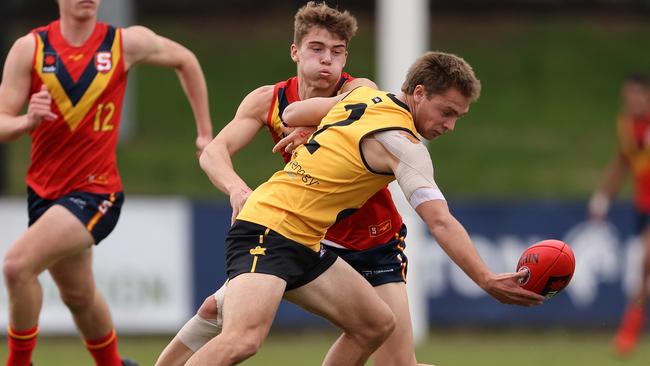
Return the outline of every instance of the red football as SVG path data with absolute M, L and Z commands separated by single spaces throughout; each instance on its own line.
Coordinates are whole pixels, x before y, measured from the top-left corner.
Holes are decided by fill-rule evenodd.
M 517 272 L 522 268 L 527 268 L 530 274 L 520 281 L 521 286 L 526 289 L 544 296 L 548 299 L 554 296 L 568 285 L 573 275 L 575 268 L 575 258 L 572 250 L 567 244 L 559 240 L 554 240 L 550 239 L 539 242 L 529 247 L 524 251 L 519 260 L 517 266 Z

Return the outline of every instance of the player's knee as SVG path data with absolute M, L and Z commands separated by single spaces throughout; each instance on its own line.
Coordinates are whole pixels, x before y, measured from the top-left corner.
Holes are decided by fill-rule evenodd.
M 86 309 L 90 307 L 94 303 L 95 293 L 94 288 L 90 288 L 88 289 L 60 289 L 60 296 L 64 304 L 73 312 L 77 310 Z
M 8 251 L 4 258 L 3 265 L 3 273 L 5 280 L 9 287 L 20 285 L 32 278 L 37 276 L 29 267 L 25 260 L 15 253 L 11 251 Z
M 217 319 L 217 303 L 213 295 L 209 295 L 204 301 L 198 310 L 196 314 L 205 319 Z
M 243 360 L 253 356 L 258 352 L 261 346 L 261 342 L 256 341 L 255 339 L 250 338 L 248 339 L 242 339 L 236 349 L 238 353 L 241 360 Z
M 380 343 L 387 339 L 392 333 L 396 327 L 396 319 L 392 311 L 390 309 L 382 314 L 383 318 L 380 320 L 380 324 L 378 328 L 378 335 L 381 339 Z
M 230 351 L 229 357 L 231 362 L 238 363 L 246 359 L 255 355 L 260 349 L 263 339 L 253 332 L 247 332 L 247 334 L 228 337 L 229 341 L 225 339 L 224 343 L 230 346 L 226 348 Z
M 396 319 L 394 315 L 386 305 L 374 314 L 372 321 L 368 325 L 363 327 L 359 335 L 362 339 L 362 342 L 375 346 L 381 345 L 392 333 L 396 326 Z

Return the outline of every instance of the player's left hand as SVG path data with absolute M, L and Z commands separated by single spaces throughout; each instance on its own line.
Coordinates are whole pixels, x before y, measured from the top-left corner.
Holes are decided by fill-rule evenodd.
M 245 186 L 234 190 L 230 195 L 230 201 L 232 209 L 231 224 L 234 222 L 239 213 L 243 207 L 246 201 L 252 192 L 252 191 L 249 187 Z
M 277 153 L 279 151 L 284 148 L 284 151 L 290 153 L 296 148 L 301 145 L 307 142 L 312 133 L 316 131 L 317 127 L 296 127 L 289 134 L 278 142 L 273 148 L 273 153 Z
M 212 141 L 212 136 L 198 136 L 195 143 L 197 148 L 196 155 L 197 153 L 197 158 L 200 158 L 201 155 L 206 146 Z
M 484 290 L 500 302 L 506 304 L 511 304 L 523 306 L 528 306 L 541 305 L 545 299 L 543 296 L 524 289 L 519 285 L 519 279 L 521 279 L 528 275 L 527 269 L 523 269 L 518 272 L 512 273 L 504 273 L 496 275 L 492 275 L 484 287 Z

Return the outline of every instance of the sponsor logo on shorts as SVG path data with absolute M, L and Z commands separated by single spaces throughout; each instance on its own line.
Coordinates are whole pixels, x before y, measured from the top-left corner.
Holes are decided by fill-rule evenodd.
M 78 207 L 83 210 L 86 207 L 87 203 L 84 199 L 73 197 L 69 197 L 68 199 Z
M 363 277 L 367 278 L 371 277 L 385 273 L 389 273 L 394 272 L 397 270 L 394 268 L 388 268 L 390 269 L 385 269 L 369 270 L 361 271 L 360 273 Z
M 111 201 L 105 200 L 99 205 L 98 209 L 102 214 L 106 214 L 106 213 L 113 205 L 113 203 Z
M 369 226 L 369 233 L 371 237 L 374 237 L 379 236 L 387 232 L 387 231 L 392 229 L 392 224 L 390 219 L 389 219 L 377 225 L 373 225 Z
M 250 249 L 249 253 L 254 256 L 259 255 L 265 255 L 266 248 L 259 246 L 254 247 L 256 248 Z

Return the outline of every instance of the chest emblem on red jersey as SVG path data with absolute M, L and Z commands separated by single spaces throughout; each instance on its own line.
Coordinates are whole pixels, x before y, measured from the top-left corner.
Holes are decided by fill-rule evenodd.
M 58 58 L 56 53 L 46 52 L 44 52 L 43 57 L 42 68 L 42 72 L 45 73 L 56 73 L 57 71 L 57 63 Z
M 369 233 L 371 237 L 374 237 L 379 236 L 383 234 L 392 229 L 392 227 L 391 220 L 389 219 L 377 225 L 373 225 L 369 226 Z
M 111 52 L 98 52 L 95 56 L 95 66 L 98 72 L 106 73 L 107 72 L 111 70 L 112 66 L 112 56 Z

